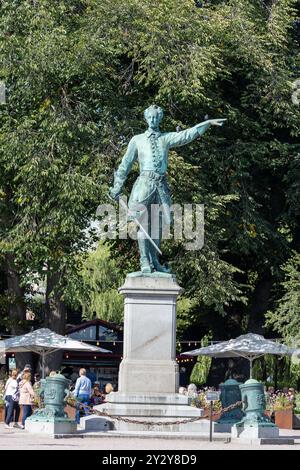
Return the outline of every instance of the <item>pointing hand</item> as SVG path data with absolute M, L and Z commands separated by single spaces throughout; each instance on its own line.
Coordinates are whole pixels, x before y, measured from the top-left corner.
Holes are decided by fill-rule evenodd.
M 208 120 L 207 123 L 209 123 L 214 126 L 223 126 L 223 124 L 228 120 L 226 119 L 210 119 L 212 120 Z

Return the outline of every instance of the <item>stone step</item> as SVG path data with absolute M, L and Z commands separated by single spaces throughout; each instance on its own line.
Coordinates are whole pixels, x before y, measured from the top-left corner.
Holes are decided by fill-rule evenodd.
M 112 403 L 108 403 L 94 407 L 96 410 L 105 412 L 113 416 L 140 417 L 144 417 L 151 421 L 152 417 L 171 418 L 185 418 L 200 417 L 204 416 L 204 411 L 195 407 L 183 406 L 162 405 L 152 404 L 132 404 L 126 403 L 122 404 Z
M 179 422 L 174 424 L 170 424 L 177 420 L 177 418 L 151 417 L 146 418 L 142 417 L 133 417 L 125 416 L 130 420 L 128 421 L 119 420 L 112 418 L 106 418 L 92 415 L 92 416 L 83 417 L 80 421 L 80 425 L 83 430 L 87 432 L 92 432 L 97 431 L 101 432 L 105 431 L 130 432 L 156 432 L 160 434 L 164 432 L 171 433 L 169 432 L 194 433 L 209 433 L 210 424 L 209 420 L 205 419 L 193 422 L 181 423 L 182 419 L 178 419 Z M 165 424 L 161 424 L 162 421 Z
M 179 394 L 153 393 L 131 393 L 113 392 L 106 396 L 106 401 L 109 403 L 115 403 L 122 404 L 126 403 L 135 404 L 141 404 L 145 405 L 148 404 L 152 405 L 156 404 L 167 405 L 174 405 L 178 406 L 181 405 L 186 406 L 189 404 L 189 400 L 187 396 Z

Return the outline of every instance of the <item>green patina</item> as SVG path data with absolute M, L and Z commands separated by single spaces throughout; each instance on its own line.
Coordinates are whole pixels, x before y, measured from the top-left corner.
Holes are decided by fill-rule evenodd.
M 241 395 L 242 395 L 243 409 L 245 416 L 237 425 L 237 427 L 276 427 L 265 414 L 266 405 L 266 401 L 263 384 L 253 379 L 249 379 L 245 384 L 240 385 Z
M 222 405 L 223 409 L 235 404 L 241 401 L 241 396 L 240 383 L 233 379 L 229 379 L 224 383 L 220 385 L 221 394 L 220 398 Z M 243 413 L 239 407 L 235 409 L 224 413 L 218 422 L 220 424 L 235 424 L 239 422 L 243 417 Z
M 160 263 L 158 257 L 158 251 L 155 246 L 160 247 L 162 237 L 163 223 L 171 226 L 171 199 L 167 182 L 168 156 L 170 149 L 186 145 L 205 133 L 210 126 L 222 126 L 225 119 L 208 120 L 180 132 L 170 132 L 162 133 L 159 128 L 163 115 L 163 110 L 159 107 L 154 105 L 145 110 L 144 117 L 148 124 L 148 130 L 142 134 L 134 136 L 129 143 L 128 148 L 117 171 L 115 172 L 114 185 L 110 190 L 110 197 L 117 199 L 120 195 L 124 184 L 135 161 L 139 162 L 140 174 L 133 187 L 128 204 L 129 212 L 129 220 L 138 220 L 145 230 L 152 238 L 154 244 L 146 237 L 144 232 L 140 229 L 137 233 L 140 256 L 141 273 L 145 274 L 158 273 L 169 273 L 168 267 Z M 153 218 L 150 219 L 151 209 L 154 204 L 162 208 L 156 221 L 156 228 L 153 227 Z
M 65 411 L 66 399 L 69 393 L 69 385 L 70 381 L 66 379 L 63 375 L 57 374 L 41 381 L 41 390 L 40 394 L 44 403 L 44 408 L 36 410 L 34 414 L 29 419 L 30 421 L 61 422 L 67 422 L 71 421 Z

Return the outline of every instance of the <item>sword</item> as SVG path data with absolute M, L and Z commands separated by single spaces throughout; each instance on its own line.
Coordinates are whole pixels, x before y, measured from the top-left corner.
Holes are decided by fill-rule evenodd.
M 162 253 L 158 246 L 156 244 L 148 233 L 141 224 L 136 217 L 133 217 L 134 222 L 137 224 L 146 237 L 159 254 L 162 255 Z M 129 211 L 128 207 L 124 201 L 120 196 L 118 199 L 119 201 L 124 210 L 125 209 L 128 213 Z M 114 201 L 114 200 L 109 194 L 109 198 Z

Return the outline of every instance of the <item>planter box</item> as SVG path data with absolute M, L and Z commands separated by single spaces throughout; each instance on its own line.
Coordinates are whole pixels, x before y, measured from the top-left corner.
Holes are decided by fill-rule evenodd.
M 68 415 L 69 419 L 71 419 L 75 420 L 76 409 L 74 408 L 69 405 L 68 404 L 65 408 L 65 411 Z
M 293 420 L 294 414 L 292 408 L 291 410 L 287 410 L 275 411 L 275 423 L 279 428 L 280 429 L 293 429 Z
M 67 405 L 65 409 L 65 410 L 67 413 L 69 418 L 75 420 L 75 418 L 76 410 L 72 407 L 68 405 Z M 5 420 L 5 409 L 4 407 L 0 407 L 0 423 L 3 423 Z M 21 406 L 19 422 L 21 422 L 22 416 L 22 408 Z M 37 407 L 33 407 L 33 411 L 37 409 Z
M 0 407 L 0 423 L 3 423 L 5 419 L 5 409 L 4 407 Z
M 213 419 L 213 421 L 219 421 L 221 418 L 222 414 L 220 413 L 216 413 L 218 414 L 214 414 Z
M 300 429 L 300 416 L 299 414 L 295 415 L 294 413 L 293 420 L 293 429 Z
M 213 421 L 219 421 L 222 415 L 220 411 L 220 413 L 214 412 L 213 417 Z M 210 419 L 210 409 L 204 409 L 204 416 L 205 416 L 208 418 L 206 419 Z

